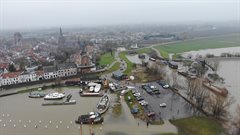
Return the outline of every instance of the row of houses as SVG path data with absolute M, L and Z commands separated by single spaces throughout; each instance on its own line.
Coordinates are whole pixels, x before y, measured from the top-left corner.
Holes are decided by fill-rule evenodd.
M 12 85 L 14 84 L 25 83 L 30 82 L 43 80 L 54 79 L 60 77 L 65 77 L 77 75 L 78 70 L 76 64 L 72 63 L 63 63 L 65 64 L 60 64 L 56 66 L 51 66 L 43 67 L 43 70 L 31 72 L 24 71 L 22 72 L 13 72 L 5 73 L 1 74 L 0 79 L 0 86 Z

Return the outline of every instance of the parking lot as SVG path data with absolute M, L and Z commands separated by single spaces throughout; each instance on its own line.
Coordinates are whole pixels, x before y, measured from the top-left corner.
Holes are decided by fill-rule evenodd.
M 142 88 L 140 84 L 137 86 L 136 87 L 136 88 L 144 99 L 144 100 L 148 102 L 148 106 L 144 106 L 145 110 L 146 113 L 153 112 L 155 112 L 156 115 L 155 118 L 160 119 L 166 120 L 176 118 L 181 118 L 190 116 L 192 113 L 190 109 L 190 105 L 183 99 L 169 89 L 165 89 L 157 83 L 156 82 L 148 83 L 148 84 L 153 85 L 160 91 L 160 94 L 149 94 Z M 161 102 L 166 104 L 166 107 L 160 107 Z

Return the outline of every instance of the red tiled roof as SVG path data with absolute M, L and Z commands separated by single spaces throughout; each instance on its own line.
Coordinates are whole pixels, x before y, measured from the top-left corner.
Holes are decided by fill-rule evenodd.
M 2 75 L 3 79 L 10 78 L 14 78 L 18 77 L 21 73 L 22 72 L 11 72 L 9 73 L 5 73 Z
M 40 71 L 36 71 L 36 73 L 39 77 L 39 75 L 43 75 L 44 73 L 45 72 L 38 70 Z
M 8 68 L 8 64 L 6 63 L 1 63 L 0 66 L 0 68 Z

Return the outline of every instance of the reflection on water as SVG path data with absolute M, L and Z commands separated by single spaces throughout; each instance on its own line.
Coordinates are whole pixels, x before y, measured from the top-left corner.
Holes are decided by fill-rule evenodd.
M 104 123 L 97 125 L 83 125 L 81 128 L 80 125 L 75 124 L 75 119 L 81 114 L 85 114 L 91 111 L 95 111 L 96 105 L 100 98 L 98 97 L 80 97 L 78 93 L 78 89 L 74 88 L 66 88 L 63 90 L 67 96 L 67 94 L 72 94 L 72 99 L 77 101 L 77 105 L 53 106 L 40 106 L 45 101 L 42 99 L 36 99 L 28 98 L 28 93 L 26 93 L 0 98 L 0 134 L 3 135 L 16 135 L 14 134 L 23 135 L 31 134 L 38 135 L 45 135 L 43 134 L 52 135 L 79 135 L 82 128 L 82 134 L 85 135 L 90 134 L 90 132 L 94 132 L 97 135 L 109 135 L 113 134 L 115 135 L 119 134 L 124 135 L 149 135 L 162 132 L 166 132 L 171 131 L 176 132 L 176 128 L 170 125 L 158 126 L 151 126 L 147 128 L 145 123 L 141 122 L 138 127 L 138 121 L 135 120 L 131 114 L 125 102 L 122 102 L 122 113 L 119 117 L 114 117 L 111 112 L 111 108 L 104 115 Z M 54 90 L 49 90 L 45 92 L 53 91 Z

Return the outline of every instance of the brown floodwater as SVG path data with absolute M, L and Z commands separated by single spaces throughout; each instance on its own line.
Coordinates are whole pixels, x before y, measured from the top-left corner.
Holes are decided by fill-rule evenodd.
M 240 105 L 240 59 L 220 59 L 219 61 L 219 65 L 218 72 L 220 76 L 224 78 L 225 86 L 228 90 L 229 92 L 229 96 L 235 97 L 234 98 L 235 102 L 231 105 L 230 110 L 231 114 L 233 114 L 234 115 L 236 111 L 237 105 Z
M 0 135 L 41 135 L 80 135 L 80 125 L 75 124 L 75 119 L 81 114 L 85 114 L 91 111 L 96 111 L 96 105 L 100 98 L 98 97 L 80 97 L 77 88 L 62 88 L 62 92 L 65 92 L 65 94 L 72 94 L 72 99 L 77 101 L 77 105 L 53 106 L 42 106 L 41 104 L 46 101 L 42 99 L 36 99 L 28 98 L 28 93 L 19 94 L 0 98 Z M 133 118 L 125 102 L 126 101 L 121 101 L 122 105 L 122 114 L 119 116 L 113 116 L 111 108 L 104 115 L 104 123 L 102 124 L 90 126 L 88 125 L 82 125 L 82 135 L 90 135 L 90 130 L 94 131 L 95 135 L 150 135 L 163 132 L 176 132 L 177 130 L 175 127 L 168 123 L 162 126 L 152 126 L 146 127 L 146 123 L 140 121 Z M 48 90 L 44 92 L 51 92 L 55 90 Z M 115 96 L 111 94 L 113 101 Z

